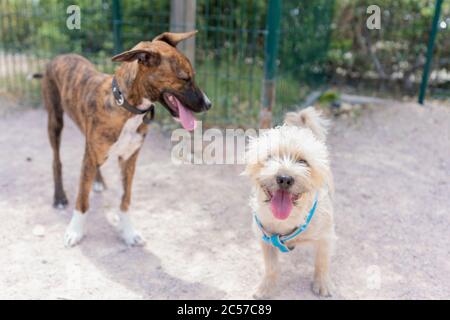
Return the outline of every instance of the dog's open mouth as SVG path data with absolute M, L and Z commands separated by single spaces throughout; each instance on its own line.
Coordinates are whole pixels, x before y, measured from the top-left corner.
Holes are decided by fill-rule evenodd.
M 281 189 L 275 190 L 277 191 L 272 192 L 266 188 L 263 189 L 268 198 L 266 202 L 270 202 L 270 205 L 272 213 L 275 218 L 280 220 L 284 220 L 288 218 L 292 210 L 295 203 L 299 199 L 299 194 L 294 194 L 286 190 Z
M 183 105 L 183 103 L 177 98 L 172 94 L 167 92 L 163 94 L 164 100 L 168 106 L 171 110 L 172 115 L 176 120 L 180 122 L 184 129 L 191 131 L 195 129 L 197 124 L 193 112 Z

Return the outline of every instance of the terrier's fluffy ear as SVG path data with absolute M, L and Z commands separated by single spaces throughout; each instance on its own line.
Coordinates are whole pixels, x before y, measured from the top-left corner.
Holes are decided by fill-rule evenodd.
M 329 124 L 329 121 L 323 118 L 321 112 L 317 110 L 312 107 L 309 107 L 297 112 L 290 112 L 285 115 L 284 124 L 291 126 L 296 126 L 309 128 L 313 133 L 318 140 L 325 142 Z

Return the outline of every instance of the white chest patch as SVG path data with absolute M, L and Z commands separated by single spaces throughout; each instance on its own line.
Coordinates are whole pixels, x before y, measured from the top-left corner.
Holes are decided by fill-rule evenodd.
M 108 154 L 109 157 L 122 157 L 122 159 L 127 160 L 137 149 L 141 147 L 144 139 L 143 135 L 137 132 L 138 127 L 142 124 L 142 120 L 145 115 L 136 115 L 127 120 L 122 130 L 118 139 L 111 147 Z

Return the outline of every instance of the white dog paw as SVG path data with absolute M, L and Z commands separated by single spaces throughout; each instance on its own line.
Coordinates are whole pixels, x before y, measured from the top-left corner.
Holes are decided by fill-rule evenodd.
M 78 231 L 66 230 L 64 242 L 66 247 L 72 247 L 78 244 L 82 239 L 84 235 L 83 233 Z
M 273 294 L 275 290 L 275 282 L 271 280 L 263 280 L 253 295 L 253 298 L 258 300 L 270 298 Z
M 99 193 L 105 190 L 105 188 L 103 184 L 103 183 L 96 181 L 93 184 L 93 191 Z
M 135 231 L 136 230 L 129 230 L 126 232 L 122 232 L 122 237 L 125 242 L 128 246 L 141 246 L 145 245 L 145 240 L 141 235 L 140 233 Z
M 316 295 L 324 297 L 331 297 L 333 293 L 334 289 L 334 287 L 332 283 L 329 279 L 317 279 L 313 281 L 312 286 L 312 290 Z
M 75 209 L 71 220 L 68 227 L 67 227 L 64 238 L 64 243 L 66 247 L 72 247 L 78 244 L 82 239 L 84 235 L 84 226 L 86 218 L 86 214 L 83 214 L 76 210 Z
M 124 212 L 120 212 L 122 213 L 119 213 L 119 227 L 121 235 L 123 239 L 128 246 L 142 246 L 146 243 L 144 239 L 139 232 L 136 231 L 132 225 L 131 221 L 128 214 Z

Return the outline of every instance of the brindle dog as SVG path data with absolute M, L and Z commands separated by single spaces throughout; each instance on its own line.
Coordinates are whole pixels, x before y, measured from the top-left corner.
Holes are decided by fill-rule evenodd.
M 83 57 L 72 54 L 58 56 L 49 63 L 43 76 L 42 90 L 45 104 L 48 111 L 48 134 L 53 151 L 54 199 L 54 207 L 64 208 L 68 203 L 63 187 L 60 154 L 61 133 L 63 128 L 63 115 L 65 111 L 84 134 L 86 141 L 78 194 L 74 213 L 65 235 L 65 246 L 75 246 L 83 238 L 86 215 L 89 208 L 89 194 L 91 189 L 99 191 L 105 187 L 101 173 L 100 167 L 110 155 L 118 156 L 122 176 L 123 192 L 120 208 L 120 224 L 122 236 L 128 245 L 141 245 L 144 241 L 131 225 L 127 212 L 130 204 L 131 186 L 137 158 L 148 127 L 143 121 L 146 111 L 153 106 L 153 102 L 159 102 L 166 107 L 173 117 L 178 118 L 185 129 L 192 130 L 195 126 L 195 119 L 192 113 L 206 111 L 211 107 L 210 101 L 194 82 L 195 73 L 190 62 L 176 47 L 179 42 L 193 36 L 197 31 L 185 33 L 164 33 L 149 41 L 140 43 L 131 50 L 113 57 L 113 61 L 122 62 L 113 75 L 104 74 L 97 71 L 93 65 Z M 124 102 L 138 112 L 131 112 L 123 106 Z M 113 88 L 122 94 L 118 97 L 112 93 Z

